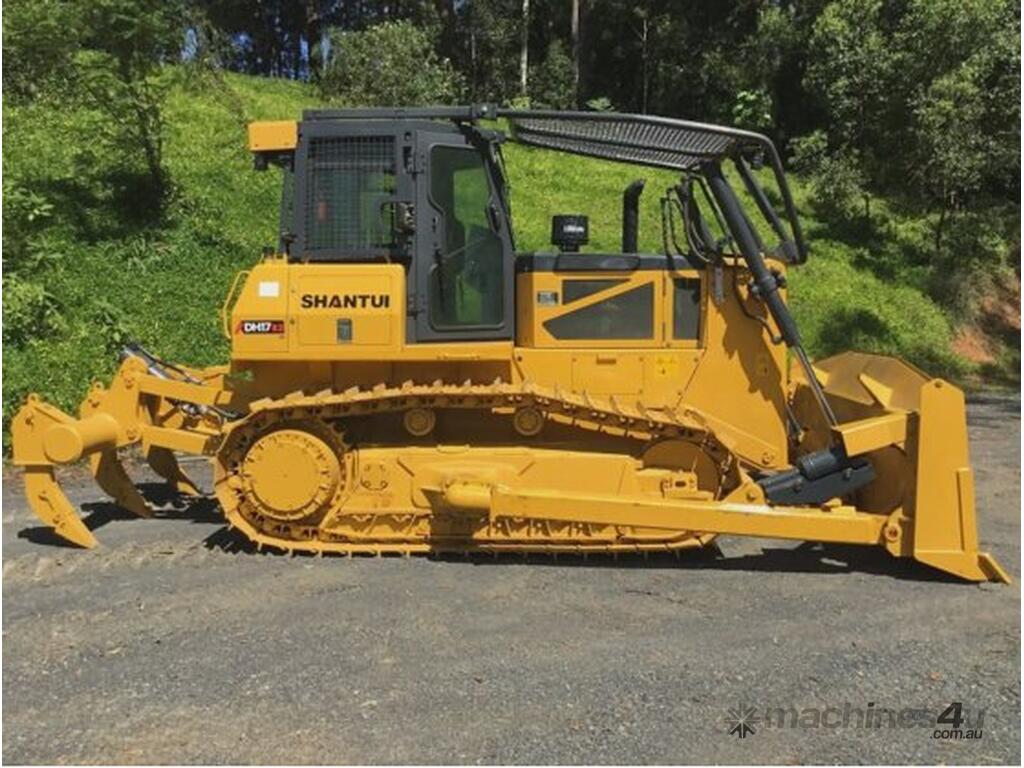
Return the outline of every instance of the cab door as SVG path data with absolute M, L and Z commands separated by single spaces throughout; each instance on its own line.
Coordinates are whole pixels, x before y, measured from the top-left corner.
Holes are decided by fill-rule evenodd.
M 412 281 L 415 286 L 409 336 L 419 342 L 512 339 L 514 319 L 514 268 L 511 238 L 489 164 L 485 158 L 486 145 L 474 146 L 464 134 L 422 131 L 417 134 L 417 236 Z

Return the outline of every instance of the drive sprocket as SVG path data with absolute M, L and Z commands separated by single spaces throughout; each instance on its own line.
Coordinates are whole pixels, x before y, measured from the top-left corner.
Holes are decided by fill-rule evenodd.
M 341 435 L 324 422 L 315 418 L 276 420 L 258 431 L 239 433 L 229 448 L 230 473 L 221 479 L 228 486 L 235 501 L 233 513 L 239 514 L 258 529 L 279 534 L 291 525 L 315 527 L 336 503 L 347 484 L 346 463 L 346 447 Z

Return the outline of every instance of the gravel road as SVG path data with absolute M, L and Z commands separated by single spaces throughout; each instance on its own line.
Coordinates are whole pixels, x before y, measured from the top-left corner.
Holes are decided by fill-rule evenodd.
M 224 530 L 216 505 L 207 498 L 182 507 L 141 471 L 142 489 L 164 507 L 161 520 L 126 519 L 90 483 L 72 477 L 68 489 L 102 542 L 93 552 L 57 546 L 26 510 L 18 475 L 9 472 L 3 487 L 3 762 L 8 763 L 355 763 L 684 763 L 705 762 L 834 763 L 1016 763 L 1020 762 L 1020 398 L 989 396 L 971 401 L 969 419 L 978 491 L 981 541 L 1014 576 L 1014 585 L 965 585 L 870 550 L 734 538 L 721 539 L 721 556 L 574 561 L 295 558 L 251 552 Z M 978 739 L 934 739 L 934 727 L 893 727 L 883 710 L 926 709 L 931 718 L 958 701 Z M 741 739 L 729 733 L 729 713 L 752 708 L 754 732 Z M 190 469 L 209 487 L 209 475 L 194 465 Z M 863 717 L 883 726 L 857 727 Z

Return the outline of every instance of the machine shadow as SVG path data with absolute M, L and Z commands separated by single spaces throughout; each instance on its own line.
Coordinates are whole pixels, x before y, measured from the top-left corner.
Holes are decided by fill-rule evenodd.
M 163 482 L 147 482 L 136 486 L 153 510 L 153 519 L 190 521 L 199 524 L 214 524 L 224 522 L 216 499 L 210 496 L 189 496 L 179 493 Z M 111 501 L 98 501 L 81 504 L 82 521 L 90 531 L 96 531 L 114 522 L 139 520 L 140 518 Z M 77 545 L 59 536 L 48 526 L 30 526 L 19 531 L 16 536 L 35 544 L 70 549 L 80 549 Z
M 763 546 L 760 552 L 726 556 L 715 543 L 701 550 L 683 551 L 677 553 L 621 554 L 615 558 L 609 555 L 560 555 L 556 558 L 549 555 L 505 556 L 497 557 L 473 553 L 468 556 L 475 565 L 490 566 L 527 562 L 538 567 L 567 567 L 657 569 L 691 571 L 705 570 L 774 573 L 805 573 L 825 575 L 842 575 L 857 573 L 889 577 L 897 580 L 967 584 L 960 579 L 909 559 L 893 557 L 878 547 L 803 542 L 793 547 Z M 435 555 L 436 560 L 465 560 L 467 556 Z
M 74 550 L 82 549 L 80 546 L 57 535 L 53 529 L 47 526 L 30 526 L 17 531 L 17 538 L 25 540 L 33 544 L 61 549 Z
M 515 567 L 526 565 L 534 567 L 697 571 L 701 570 L 773 573 L 801 573 L 835 575 L 861 573 L 909 581 L 967 584 L 960 579 L 909 559 L 898 559 L 875 547 L 804 542 L 791 548 L 766 546 L 758 552 L 726 557 L 715 543 L 702 549 L 678 552 L 678 556 L 668 552 L 611 554 L 590 554 L 493 553 L 480 551 L 430 553 L 422 557 L 438 563 L 468 563 L 481 567 Z M 247 554 L 275 557 L 315 558 L 320 555 L 301 552 L 288 552 L 270 546 L 260 549 L 240 532 L 223 527 L 204 539 L 204 546 L 231 554 Z M 375 559 L 374 555 L 354 555 L 361 559 Z M 383 554 L 383 558 L 402 558 L 397 554 Z M 328 553 L 325 557 L 347 557 Z

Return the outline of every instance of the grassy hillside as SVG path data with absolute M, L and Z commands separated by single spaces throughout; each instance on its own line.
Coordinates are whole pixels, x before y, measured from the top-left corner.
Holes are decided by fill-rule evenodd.
M 60 307 L 54 330 L 23 345 L 6 344 L 3 366 L 4 423 L 27 391 L 37 391 L 65 408 L 76 408 L 90 380 L 107 378 L 116 366 L 116 350 L 124 339 L 138 339 L 169 359 L 205 365 L 224 360 L 228 349 L 217 322 L 217 311 L 236 271 L 254 263 L 263 245 L 275 243 L 279 180 L 273 173 L 255 173 L 246 146 L 245 124 L 252 119 L 293 118 L 312 99 L 301 86 L 287 82 L 228 76 L 223 87 L 204 86 L 201 94 L 183 84 L 173 89 L 166 107 L 167 132 L 164 158 L 174 189 L 165 214 L 157 220 L 113 177 L 107 185 L 79 183 L 81 163 L 89 163 L 90 132 L 97 129 L 88 115 L 62 115 L 44 107 L 4 110 L 5 178 L 9 168 L 54 205 L 47 228 L 47 251 L 53 254 L 40 265 L 37 278 Z
M 41 105 L 4 110 L 5 205 L 10 177 L 45 201 L 40 210 L 42 248 L 32 279 L 47 290 L 53 310 L 47 316 L 44 336 L 27 340 L 7 339 L 3 364 L 4 423 L 27 392 L 35 390 L 64 408 L 75 408 L 92 378 L 107 379 L 116 364 L 116 350 L 125 339 L 138 339 L 166 358 L 201 365 L 225 360 L 227 349 L 216 316 L 234 273 L 256 262 L 262 245 L 275 243 L 279 179 L 275 172 L 254 173 L 245 146 L 245 125 L 249 120 L 293 118 L 316 101 L 313 93 L 299 83 L 226 75 L 223 80 L 176 84 L 167 103 L 165 161 L 174 188 L 168 206 L 156 216 L 134 192 L 130 179 L 97 173 L 104 161 L 90 137 L 103 128 L 94 116 L 68 113 Z M 792 300 L 812 354 L 821 355 L 849 347 L 898 354 L 933 371 L 956 375 L 969 370 L 951 351 L 951 321 L 920 287 L 916 275 L 898 270 L 879 275 L 878 262 L 898 263 L 900 241 L 884 233 L 904 231 L 914 223 L 884 211 L 881 238 L 874 246 L 838 236 L 815 218 L 799 180 L 793 180 L 814 250 L 810 263 L 791 276 Z M 671 175 L 510 146 L 506 148 L 519 249 L 547 248 L 551 214 L 565 212 L 590 214 L 593 249 L 615 249 L 619 238 L 620 198 L 622 187 L 642 174 L 648 179 L 641 229 L 644 246 L 660 249 L 658 197 L 672 179 Z M 5 294 L 5 325 L 19 306 Z

